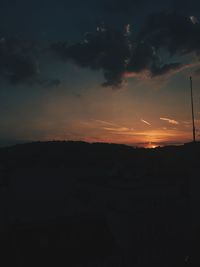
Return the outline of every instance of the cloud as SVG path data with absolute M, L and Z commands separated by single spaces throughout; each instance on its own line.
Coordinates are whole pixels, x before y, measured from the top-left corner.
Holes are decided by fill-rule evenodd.
M 40 68 L 40 63 L 43 59 L 44 51 L 47 51 L 46 47 L 32 41 L 24 40 L 10 39 L 0 38 L 0 79 L 4 81 L 8 82 L 12 85 L 25 84 L 31 85 L 36 84 L 46 88 L 58 87 L 62 82 L 58 79 L 48 77 L 44 74 L 46 66 L 44 60 L 43 74 Z
M 39 64 L 34 54 L 35 49 L 36 51 L 36 46 L 33 42 L 16 40 L 12 39 L 8 40 L 3 37 L 0 41 L 0 75 L 3 79 L 8 80 L 11 84 L 16 84 L 29 81 L 32 82 L 37 79 L 40 72 Z
M 129 128 L 115 123 L 103 120 L 92 119 L 94 120 L 91 120 L 101 126 L 101 129 L 108 131 L 111 131 L 117 133 L 121 132 L 134 131 L 134 129 L 133 128 Z M 87 125 L 91 124 L 87 122 L 86 122 Z M 93 126 L 95 125 L 93 124 L 92 124 Z
M 71 62 L 83 68 L 88 68 L 94 71 L 103 71 L 104 79 L 101 86 L 117 89 L 123 87 L 127 82 L 126 80 L 131 77 L 154 79 L 159 76 L 163 76 L 172 75 L 187 68 L 200 64 L 200 25 L 198 22 L 198 18 L 190 14 L 186 16 L 173 13 L 157 13 L 149 16 L 144 25 L 134 38 L 131 34 L 131 26 L 129 23 L 124 26 L 122 31 L 108 28 L 104 25 L 98 26 L 95 32 L 87 32 L 79 42 L 72 44 L 65 42 L 58 42 L 50 45 L 50 50 L 54 52 L 60 60 L 67 62 Z M 2 37 L 0 40 L 0 77 L 8 81 L 12 84 L 37 82 L 42 85 L 45 83 L 47 87 L 58 87 L 61 81 L 57 79 L 45 80 L 42 76 L 39 61 L 41 54 L 38 50 L 38 46 L 33 41 L 8 40 Z M 196 63 L 185 60 L 184 56 L 192 53 L 196 56 Z M 132 6 L 131 1 L 126 0 L 126 4 Z M 196 70 L 196 75 L 200 72 Z M 120 0 L 117 4 L 121 5 Z
M 171 124 L 176 125 L 180 124 L 179 123 L 178 121 L 168 118 L 161 117 L 160 120 L 166 121 Z
M 111 127 L 105 127 L 102 129 L 109 131 L 120 133 L 124 133 L 125 131 L 125 133 L 131 131 L 132 131 L 134 130 L 126 127 L 113 128 Z
M 186 54 L 192 52 L 199 53 L 200 49 L 200 25 L 197 23 L 194 24 L 191 20 L 191 16 L 184 16 L 179 14 L 173 13 L 159 13 L 157 14 L 153 14 L 149 16 L 142 30 L 139 35 L 141 41 L 145 41 L 155 47 L 156 50 L 162 47 L 172 54 Z
M 81 67 L 89 68 L 93 70 L 102 70 L 106 81 L 101 84 L 104 86 L 110 86 L 114 88 L 120 88 L 124 81 L 123 75 L 126 66 L 131 54 L 131 50 L 130 43 L 127 36 L 127 28 L 124 32 L 120 32 L 115 30 L 106 30 L 108 29 L 99 30 L 99 26 L 97 31 L 93 33 L 87 33 L 82 41 L 78 43 L 71 45 L 67 45 L 67 43 L 57 43 L 52 45 L 51 48 L 62 60 L 67 61 L 71 61 L 73 62 Z
M 181 63 L 176 62 L 174 63 L 164 64 L 163 66 L 157 67 L 156 66 L 152 68 L 152 76 L 159 76 L 171 73 L 175 73 L 181 70 L 185 67 L 185 65 Z
M 199 22 L 200 21 L 196 18 L 198 17 L 192 16 L 190 16 L 190 19 L 193 24 L 198 24 Z
M 142 122 L 150 126 L 151 124 L 145 120 L 141 119 L 141 123 Z
M 105 125 L 113 126 L 117 126 L 118 128 L 118 125 L 114 123 L 102 120 L 94 120 L 95 122 Z
M 159 13 L 150 15 L 136 38 L 131 37 L 131 28 L 130 24 L 125 25 L 124 31 L 119 31 L 111 29 L 107 29 L 105 26 L 101 27 L 97 27 L 97 31 L 93 33 L 86 33 L 82 41 L 74 44 L 70 45 L 65 42 L 56 43 L 51 45 L 51 50 L 58 55 L 59 58 L 64 61 L 70 61 L 84 68 L 88 68 L 92 70 L 99 70 L 103 72 L 105 80 L 101 85 L 116 88 L 121 88 L 126 83 L 126 79 L 130 77 L 142 77 L 145 75 L 152 78 L 169 74 L 169 76 L 188 67 L 192 66 L 192 62 L 185 62 L 183 56 L 194 52 L 198 59 L 200 52 L 200 25 L 197 21 L 197 18 L 193 16 L 191 21 L 191 16 L 185 16 L 172 13 Z M 180 60 L 176 59 L 180 56 Z M 176 60 L 173 59 L 175 56 Z
M 177 63 L 161 64 L 157 55 L 153 47 L 147 43 L 133 42 L 130 37 L 130 25 L 129 25 L 125 27 L 124 33 L 113 30 L 108 30 L 98 31 L 94 33 L 87 33 L 83 41 L 73 45 L 67 45 L 67 43 L 57 43 L 52 45 L 51 48 L 59 57 L 61 59 L 65 61 L 71 61 L 80 66 L 80 67 L 89 68 L 93 70 L 102 70 L 106 81 L 101 84 L 104 86 L 109 86 L 115 88 L 120 88 L 124 85 L 126 76 L 140 75 L 142 72 L 147 71 L 153 76 L 162 75 L 176 69 L 180 68 L 183 64 Z M 128 26 L 128 34 L 127 34 L 127 28 Z

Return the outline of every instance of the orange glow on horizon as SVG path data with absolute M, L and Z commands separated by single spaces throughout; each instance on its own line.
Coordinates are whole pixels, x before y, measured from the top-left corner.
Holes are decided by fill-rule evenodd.
M 70 133 L 66 130 L 59 134 L 54 134 L 46 136 L 43 140 L 62 140 L 83 141 L 91 143 L 109 143 L 124 144 L 132 146 L 150 148 L 155 148 L 159 146 L 172 145 L 178 145 L 183 144 L 192 140 L 191 130 L 187 128 L 180 124 L 175 129 L 173 125 L 172 126 L 153 129 L 153 124 L 143 126 L 143 124 L 139 125 L 140 130 L 135 129 L 131 124 L 122 124 L 115 121 L 93 120 L 92 119 L 87 121 L 80 121 L 75 125 L 76 127 L 74 133 Z
M 154 148 L 159 147 L 159 144 L 155 145 L 157 144 L 153 144 L 150 142 L 151 143 L 146 143 L 148 144 L 144 145 L 145 148 L 156 149 Z
M 127 132 L 121 133 L 119 132 L 105 133 L 98 136 L 92 136 L 82 137 L 78 138 L 74 136 L 67 137 L 67 139 L 64 135 L 62 136 L 55 136 L 52 138 L 47 138 L 47 140 L 66 140 L 79 141 L 83 141 L 91 143 L 107 143 L 124 144 L 132 146 L 140 147 L 151 148 L 153 149 L 157 147 L 162 146 L 173 144 L 183 144 L 183 143 L 191 141 L 191 139 L 190 134 L 184 133 L 182 133 L 178 131 L 176 131 L 172 133 L 164 133 L 161 131 L 154 131 L 134 132 L 134 135 L 132 131 L 131 132 Z

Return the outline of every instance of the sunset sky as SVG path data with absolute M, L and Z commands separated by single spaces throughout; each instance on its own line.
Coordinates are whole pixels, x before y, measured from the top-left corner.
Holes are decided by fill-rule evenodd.
M 189 77 L 193 77 L 196 131 L 198 140 L 200 136 L 200 2 L 196 0 L 187 1 L 129 0 L 72 0 L 45 0 L 31 0 L 0 1 L 0 144 L 16 143 L 22 141 L 49 140 L 82 140 L 92 142 L 108 142 L 153 147 L 157 145 L 176 144 L 192 141 Z

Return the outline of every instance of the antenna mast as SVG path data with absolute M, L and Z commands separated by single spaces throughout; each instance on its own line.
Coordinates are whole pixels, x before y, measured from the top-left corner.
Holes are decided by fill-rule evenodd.
M 193 133 L 193 142 L 196 142 L 196 135 L 195 126 L 194 111 L 193 96 L 193 87 L 192 78 L 190 75 L 190 82 L 191 96 L 191 101 L 192 115 L 192 119 Z

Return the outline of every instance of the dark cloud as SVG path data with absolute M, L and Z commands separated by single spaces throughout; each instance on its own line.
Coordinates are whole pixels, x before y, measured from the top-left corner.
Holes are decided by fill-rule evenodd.
M 45 77 L 43 73 L 41 74 L 39 61 L 41 60 L 43 54 L 46 53 L 46 48 L 39 45 L 31 41 L 28 41 L 12 39 L 7 40 L 3 38 L 0 41 L 0 78 L 8 82 L 13 85 L 24 84 L 32 85 L 33 84 L 41 85 L 43 87 L 56 87 L 60 85 L 61 81 L 57 79 Z
M 133 72 L 138 73 L 143 71 L 147 69 L 151 69 L 153 67 L 151 66 L 157 65 L 158 59 L 157 55 L 156 55 L 154 50 L 153 50 L 152 46 L 146 43 L 142 42 L 137 42 L 136 45 L 137 43 L 136 47 L 134 47 L 130 61 L 127 67 L 127 69 L 129 72 Z
M 52 45 L 53 51 L 57 53 L 59 57 L 65 60 L 70 60 L 82 67 L 86 67 L 95 70 L 102 70 L 104 74 L 106 80 L 103 84 L 103 86 L 110 86 L 119 87 L 123 80 L 123 75 L 126 64 L 126 60 L 130 59 L 131 53 L 130 43 L 125 34 L 114 30 L 107 30 L 101 27 L 94 33 L 87 33 L 82 41 L 76 44 L 72 45 L 68 45 L 65 43 L 59 43 Z
M 129 25 L 125 26 L 123 31 L 111 29 L 107 29 L 103 23 L 97 27 L 96 31 L 92 33 L 86 33 L 80 42 L 73 44 L 69 44 L 66 42 L 59 42 L 51 45 L 51 50 L 63 61 L 70 61 L 83 68 L 87 68 L 103 72 L 105 80 L 101 85 L 115 88 L 119 88 L 123 86 L 126 77 L 140 75 L 144 73 L 153 78 L 159 76 L 174 72 L 190 65 L 183 61 L 183 55 L 194 53 L 198 59 L 200 52 L 200 25 L 196 17 L 186 16 L 174 13 L 158 13 L 149 16 L 137 36 L 133 37 Z M 39 61 L 40 53 L 37 45 L 32 42 L 26 41 L 8 40 L 0 39 L 0 76 L 14 84 L 26 82 L 36 82 L 47 87 L 56 87 L 60 85 L 61 81 L 57 79 L 46 79 L 40 74 Z M 180 62 L 176 59 L 181 56 Z
M 152 70 L 152 77 L 155 76 L 164 75 L 168 73 L 173 72 L 177 70 L 179 70 L 183 67 L 184 67 L 185 64 L 177 62 L 173 63 L 165 64 L 162 66 L 161 66 L 153 68 L 152 68 L 151 72 Z
M 186 54 L 192 52 L 199 53 L 200 49 L 200 23 L 193 23 L 190 16 L 185 16 L 174 13 L 160 13 L 156 14 L 150 16 L 147 20 L 144 27 L 139 36 L 139 40 L 144 41 L 157 49 L 163 47 L 172 54 Z
M 143 42 L 139 42 L 138 46 L 134 49 L 130 62 L 127 67 L 127 70 L 129 74 L 133 73 L 134 74 L 138 74 L 144 71 L 148 71 L 150 76 L 153 77 L 166 74 L 174 70 L 176 70 L 182 67 L 183 65 L 184 64 L 178 62 L 168 63 L 162 62 L 162 61 L 158 55 L 157 51 L 151 44 Z
M 7 40 L 3 38 L 0 41 L 0 76 L 5 79 L 14 84 L 35 80 L 39 74 L 39 65 L 37 60 L 34 54 L 34 51 L 36 47 L 34 43 L 27 41 L 11 40 Z
M 110 86 L 116 88 L 121 87 L 127 74 L 135 76 L 144 72 L 146 72 L 152 77 L 163 75 L 182 69 L 186 63 L 172 60 L 172 56 L 178 56 L 194 52 L 199 55 L 200 43 L 200 26 L 197 21 L 194 23 L 189 16 L 178 15 L 173 13 L 158 13 L 150 16 L 136 38 L 131 37 L 130 29 L 126 27 L 123 32 L 107 29 L 103 26 L 98 27 L 96 33 L 87 33 L 81 42 L 71 45 L 64 43 L 53 44 L 51 48 L 62 60 L 73 62 L 81 67 L 88 68 L 95 70 L 103 70 L 105 81 L 102 86 Z M 166 59 L 163 55 L 162 50 L 165 50 L 170 56 Z

